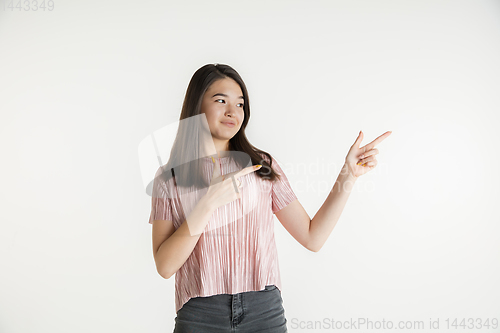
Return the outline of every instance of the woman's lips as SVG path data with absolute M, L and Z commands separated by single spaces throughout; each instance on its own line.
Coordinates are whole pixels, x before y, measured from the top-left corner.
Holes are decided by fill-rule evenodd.
M 236 125 L 234 124 L 226 122 L 223 122 L 223 124 L 227 126 L 232 128 L 233 127 Z

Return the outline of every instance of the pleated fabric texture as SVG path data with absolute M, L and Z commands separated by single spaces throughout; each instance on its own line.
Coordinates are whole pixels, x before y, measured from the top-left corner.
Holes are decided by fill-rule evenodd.
M 177 313 L 190 298 L 210 296 L 220 294 L 234 294 L 243 292 L 264 290 L 266 285 L 276 285 L 281 291 L 281 279 L 277 251 L 274 234 L 273 214 L 284 208 L 297 198 L 279 164 L 273 157 L 272 168 L 282 177 L 273 182 L 257 177 L 254 172 L 238 178 L 242 183 L 242 198 L 229 203 L 216 209 L 199 239 L 193 251 L 186 261 L 175 274 L 175 307 Z M 152 205 L 149 221 L 152 225 L 154 220 L 171 220 L 176 230 L 186 219 L 184 206 L 189 204 L 175 196 L 176 184 L 173 177 L 166 181 L 158 175 L 163 171 L 159 168 L 153 184 Z M 223 157 L 215 160 L 220 164 L 222 175 L 242 169 L 229 157 Z M 214 164 L 211 158 L 204 158 L 203 171 L 208 180 L 212 177 Z M 265 160 L 269 161 L 266 155 L 262 155 Z

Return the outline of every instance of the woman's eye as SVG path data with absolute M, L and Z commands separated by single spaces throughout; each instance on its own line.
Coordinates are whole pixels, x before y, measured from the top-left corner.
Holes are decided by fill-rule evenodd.
M 221 101 L 224 103 L 225 103 L 225 100 L 221 99 L 218 99 L 214 101 L 218 102 Z M 243 108 L 244 107 L 244 103 L 238 103 L 239 106 Z

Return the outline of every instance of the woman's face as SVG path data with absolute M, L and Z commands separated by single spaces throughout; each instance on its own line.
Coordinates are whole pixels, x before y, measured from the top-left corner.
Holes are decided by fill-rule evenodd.
M 205 114 L 212 136 L 217 151 L 223 150 L 227 150 L 227 145 L 229 141 L 239 130 L 244 119 L 244 102 L 242 90 L 238 84 L 232 78 L 224 78 L 213 82 L 206 92 L 203 97 L 201 108 L 201 113 Z M 234 123 L 233 127 L 227 123 Z

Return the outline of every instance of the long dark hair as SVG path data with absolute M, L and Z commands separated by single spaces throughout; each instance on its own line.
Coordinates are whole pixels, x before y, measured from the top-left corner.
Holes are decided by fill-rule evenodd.
M 262 164 L 261 168 L 254 172 L 257 176 L 267 180 L 274 181 L 281 176 L 272 169 L 272 158 L 270 154 L 255 147 L 249 142 L 245 134 L 245 130 L 250 118 L 250 102 L 246 86 L 238 72 L 227 64 L 207 64 L 198 69 L 193 75 L 188 85 L 179 120 L 179 128 L 171 151 L 169 160 L 163 170 L 167 178 L 171 177 L 174 173 L 177 186 L 186 186 L 207 187 L 208 185 L 201 174 L 202 161 L 196 156 L 200 156 L 200 147 L 194 146 L 187 147 L 185 143 L 189 141 L 187 136 L 199 135 L 202 129 L 185 128 L 183 120 L 201 114 L 201 107 L 204 94 L 215 81 L 226 78 L 230 78 L 237 82 L 241 89 L 244 99 L 244 118 L 240 129 L 229 141 L 229 151 L 242 152 L 242 154 L 232 153 L 231 158 L 242 168 L 249 164 L 248 156 L 252 165 Z M 176 161 L 191 161 L 178 168 Z M 174 167 L 175 173 L 170 169 Z

